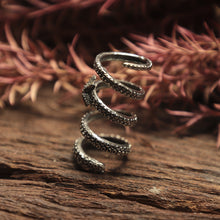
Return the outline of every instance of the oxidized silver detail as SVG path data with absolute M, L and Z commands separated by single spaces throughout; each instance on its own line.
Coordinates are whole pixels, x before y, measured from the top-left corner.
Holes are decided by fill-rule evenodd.
M 121 52 L 105 52 L 97 55 L 94 64 L 94 69 L 102 80 L 96 81 L 96 75 L 92 76 L 88 83 L 83 87 L 82 96 L 86 106 L 92 106 L 96 108 L 96 110 L 85 114 L 82 118 L 81 123 L 80 130 L 83 136 L 75 141 L 73 149 L 73 154 L 75 162 L 83 169 L 88 171 L 101 173 L 105 171 L 104 164 L 87 155 L 83 149 L 85 147 L 89 144 L 99 150 L 106 151 L 122 156 L 126 156 L 130 152 L 131 146 L 127 140 L 117 135 L 108 135 L 100 134 L 99 136 L 96 134 L 89 128 L 88 124 L 94 120 L 102 118 L 106 118 L 112 121 L 112 122 L 126 126 L 133 126 L 137 123 L 137 118 L 136 114 L 113 110 L 106 105 L 102 101 L 98 96 L 98 92 L 102 89 L 111 87 L 120 93 L 135 99 L 142 99 L 145 93 L 143 89 L 135 84 L 125 81 L 114 79 L 102 65 L 102 61 L 107 61 L 118 60 L 122 61 L 125 67 L 138 70 L 143 70 L 150 69 L 152 65 L 152 62 L 144 57 L 133 54 Z

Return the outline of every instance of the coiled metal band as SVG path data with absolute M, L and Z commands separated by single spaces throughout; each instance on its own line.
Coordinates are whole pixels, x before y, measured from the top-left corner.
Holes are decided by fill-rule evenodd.
M 102 62 L 107 61 L 119 60 L 122 61 L 125 67 L 138 70 L 143 70 L 150 69 L 152 65 L 152 62 L 144 57 L 133 54 L 121 52 L 105 52 L 97 55 L 94 64 L 94 68 L 101 79 L 100 81 L 96 81 L 96 76 L 92 76 L 89 82 L 84 87 L 82 94 L 83 99 L 86 106 L 90 105 L 96 108 L 96 111 L 94 111 L 87 113 L 82 117 L 80 130 L 83 136 L 75 141 L 73 149 L 73 154 L 75 162 L 84 170 L 95 172 L 105 172 L 104 164 L 87 155 L 83 149 L 88 143 L 99 150 L 106 151 L 122 156 L 127 155 L 130 151 L 131 146 L 127 140 L 117 135 L 106 135 L 102 134 L 98 136 L 89 128 L 88 124 L 94 120 L 102 118 L 106 118 L 112 121 L 112 122 L 126 126 L 133 126 L 137 123 L 137 118 L 136 114 L 113 110 L 103 103 L 101 99 L 98 96 L 98 92 L 102 89 L 111 87 L 120 93 L 135 99 L 142 99 L 145 93 L 142 88 L 130 82 L 114 79 L 109 73 L 106 68 L 102 66 Z

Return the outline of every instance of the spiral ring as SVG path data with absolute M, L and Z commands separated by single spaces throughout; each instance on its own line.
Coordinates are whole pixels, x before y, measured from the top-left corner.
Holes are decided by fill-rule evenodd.
M 102 89 L 111 87 L 120 93 L 135 99 L 142 99 L 145 93 L 142 88 L 130 82 L 114 79 L 102 65 L 102 62 L 117 60 L 122 61 L 125 67 L 138 70 L 143 70 L 150 69 L 152 65 L 152 62 L 144 57 L 133 54 L 121 52 L 105 52 L 97 55 L 94 64 L 94 68 L 101 79 L 100 81 L 96 81 L 96 75 L 92 76 L 88 83 L 83 87 L 82 96 L 86 106 L 92 106 L 96 108 L 96 110 L 85 114 L 82 118 L 81 123 L 80 130 L 83 136 L 75 141 L 73 149 L 73 156 L 76 163 L 84 170 L 94 172 L 103 173 L 105 169 L 104 164 L 87 155 L 83 149 L 85 147 L 89 144 L 99 150 L 106 151 L 122 156 L 126 156 L 130 151 L 131 146 L 127 140 L 117 135 L 108 135 L 100 134 L 99 136 L 92 131 L 89 127 L 88 124 L 93 121 L 102 118 L 106 118 L 112 121 L 112 122 L 126 126 L 133 126 L 137 123 L 137 118 L 136 114 L 113 110 L 103 103 L 101 99 L 98 96 L 98 92 Z

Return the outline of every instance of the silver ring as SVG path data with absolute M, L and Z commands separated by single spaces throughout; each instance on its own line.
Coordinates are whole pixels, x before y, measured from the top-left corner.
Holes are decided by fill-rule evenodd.
M 152 65 L 152 62 L 144 57 L 133 54 L 121 52 L 105 52 L 97 55 L 94 64 L 94 68 L 95 70 L 102 80 L 96 81 L 96 77 L 92 76 L 88 83 L 83 87 L 82 96 L 86 106 L 92 106 L 96 108 L 96 110 L 85 114 L 82 118 L 81 123 L 80 130 L 83 137 L 76 140 L 73 149 L 73 153 L 74 161 L 84 170 L 94 172 L 103 173 L 105 169 L 104 164 L 89 156 L 85 153 L 84 148 L 89 144 L 96 148 L 98 150 L 107 151 L 121 156 L 125 156 L 130 152 L 131 146 L 127 140 L 117 135 L 97 135 L 89 128 L 88 124 L 93 121 L 102 118 L 106 118 L 112 121 L 112 122 L 126 126 L 133 126 L 137 123 L 137 118 L 136 114 L 113 110 L 103 103 L 101 99 L 98 96 L 98 92 L 102 89 L 110 87 L 123 94 L 132 98 L 139 99 L 143 98 L 145 93 L 143 89 L 135 84 L 125 81 L 114 79 L 102 65 L 102 62 L 107 61 L 118 60 L 122 61 L 125 67 L 140 70 L 150 69 Z

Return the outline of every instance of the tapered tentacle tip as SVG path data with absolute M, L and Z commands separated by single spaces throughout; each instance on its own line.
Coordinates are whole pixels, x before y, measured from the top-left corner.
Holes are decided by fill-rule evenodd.
M 73 159 L 75 163 L 78 167 L 79 168 L 85 171 L 99 173 L 104 173 L 105 169 L 105 168 L 104 164 L 95 159 L 91 157 L 86 154 L 83 148 L 85 148 L 89 143 L 82 137 L 76 140 L 73 146 Z

